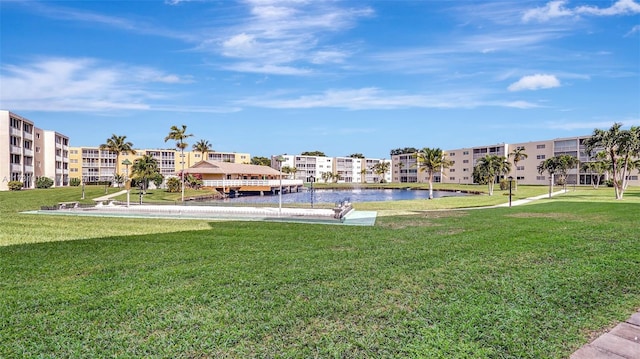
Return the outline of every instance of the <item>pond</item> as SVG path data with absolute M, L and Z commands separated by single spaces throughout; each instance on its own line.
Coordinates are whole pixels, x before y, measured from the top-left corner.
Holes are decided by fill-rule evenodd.
M 384 201 L 395 201 L 421 199 L 428 199 L 429 194 L 428 190 L 385 189 L 349 189 L 345 190 L 331 189 L 313 190 L 313 203 L 338 203 L 346 200 L 353 203 L 363 202 Z M 242 196 L 235 198 L 224 199 L 224 202 L 233 203 L 272 203 L 277 204 L 279 201 L 279 195 L 267 195 L 263 196 Z M 311 203 L 311 192 L 308 188 L 303 191 L 290 193 L 283 193 L 282 198 L 283 203 Z M 463 196 L 469 195 L 465 193 L 445 191 L 434 191 L 434 198 L 442 197 Z

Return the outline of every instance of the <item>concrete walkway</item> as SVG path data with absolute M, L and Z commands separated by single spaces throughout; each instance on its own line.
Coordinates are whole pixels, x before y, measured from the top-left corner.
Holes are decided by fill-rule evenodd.
M 116 197 L 123 194 L 125 194 L 128 192 L 125 190 L 123 190 L 118 192 L 102 196 L 94 199 L 94 201 L 98 202 L 99 201 L 106 201 L 114 197 Z
M 640 359 L 640 311 L 638 311 L 627 320 L 619 324 L 614 328 L 578 350 L 571 355 L 569 359 Z
M 533 197 L 512 201 L 511 205 L 514 206 L 526 204 L 536 200 L 547 198 L 549 197 L 549 193 Z M 551 193 L 551 196 L 555 196 L 560 194 L 567 193 L 563 190 Z M 509 207 L 509 202 L 495 206 L 493 207 Z

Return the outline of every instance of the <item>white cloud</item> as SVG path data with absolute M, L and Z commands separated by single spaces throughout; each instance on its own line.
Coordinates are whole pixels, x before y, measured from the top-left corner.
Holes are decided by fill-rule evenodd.
M 522 18 L 523 22 L 527 22 L 531 20 L 535 20 L 543 22 L 554 18 L 570 16 L 574 15 L 573 11 L 564 7 L 567 1 L 563 0 L 558 0 L 554 1 L 550 1 L 543 7 L 527 10 L 524 14 Z
M 635 25 L 626 35 L 625 33 L 625 37 L 627 37 L 639 32 L 640 32 L 640 25 Z
M 525 101 L 503 102 L 480 99 L 477 94 L 472 91 L 465 93 L 459 92 L 431 94 L 407 94 L 383 90 L 378 88 L 370 87 L 355 89 L 334 89 L 315 94 L 299 96 L 295 98 L 272 97 L 250 98 L 240 101 L 239 104 L 247 106 L 282 109 L 297 109 L 334 108 L 350 110 L 382 110 L 416 108 L 436 108 L 440 109 L 471 108 L 483 106 L 520 108 L 525 109 L 538 107 L 540 106 Z
M 640 4 L 639 4 L 632 0 L 619 0 L 611 6 L 607 8 L 600 8 L 593 6 L 581 6 L 576 8 L 576 13 L 585 14 L 589 14 L 599 16 L 610 16 L 630 14 L 635 14 L 640 13 Z
M 534 90 L 551 88 L 558 87 L 561 85 L 559 80 L 553 75 L 535 74 L 536 75 L 525 76 L 516 82 L 510 85 L 507 90 L 511 91 Z
M 238 59 L 243 64 L 234 64 L 225 67 L 236 71 L 262 69 L 258 72 L 265 72 L 271 69 L 275 70 L 274 74 L 286 74 L 290 75 L 307 74 L 310 70 L 304 66 L 320 65 L 330 63 L 340 63 L 351 53 L 342 49 L 340 45 L 332 45 L 329 49 L 325 43 L 331 34 L 338 34 L 351 28 L 359 18 L 371 16 L 373 12 L 369 7 L 349 8 L 338 7 L 338 3 L 333 2 L 299 1 L 292 0 L 276 1 L 256 0 L 244 2 L 249 6 L 250 17 L 242 20 L 240 24 L 227 30 L 227 34 L 217 41 L 207 40 L 201 42 L 199 49 L 203 50 L 210 49 L 212 44 L 220 44 L 220 48 L 214 48 L 227 58 Z M 298 68 L 297 72 L 281 70 Z
M 595 6 L 579 6 L 575 8 L 568 8 L 564 6 L 569 2 L 565 0 L 555 0 L 547 3 L 544 7 L 540 7 L 528 10 L 523 14 L 522 19 L 525 23 L 534 20 L 543 22 L 562 17 L 569 17 L 581 15 L 606 16 L 611 16 L 633 14 L 640 13 L 640 5 L 633 0 L 617 0 L 614 4 L 607 8 L 602 8 Z
M 103 64 L 93 59 L 50 58 L 23 65 L 3 65 L 1 69 L 3 85 L 0 89 L 1 106 L 18 110 L 81 111 L 100 111 L 116 109 L 142 110 L 150 108 L 149 100 L 164 98 L 166 94 L 150 89 L 150 83 L 177 83 L 190 82 L 190 79 L 183 79 L 177 75 L 164 73 L 156 69 Z

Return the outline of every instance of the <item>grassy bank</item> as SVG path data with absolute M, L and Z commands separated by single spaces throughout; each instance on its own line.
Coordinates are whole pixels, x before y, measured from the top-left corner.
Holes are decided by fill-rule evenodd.
M 637 234 L 640 189 L 630 189 L 624 201 L 613 201 L 612 189 L 593 190 L 585 188 L 522 207 L 482 210 L 429 212 L 415 204 L 370 204 L 385 211 L 402 211 L 408 215 L 390 215 L 379 218 L 375 227 L 349 227 L 279 223 L 176 221 L 135 219 L 54 217 L 18 214 L 20 210 L 37 208 L 42 204 L 71 200 L 70 189 L 0 193 L 0 287 L 3 293 L 0 308 L 0 357 L 147 357 L 152 358 L 295 357 L 564 358 L 604 328 L 628 317 L 640 304 L 640 239 Z

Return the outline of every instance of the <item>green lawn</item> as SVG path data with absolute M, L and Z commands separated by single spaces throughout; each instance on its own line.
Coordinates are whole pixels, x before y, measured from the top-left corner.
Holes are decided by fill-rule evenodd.
M 404 203 L 356 204 L 356 208 L 379 209 L 384 214 L 373 227 L 357 227 L 276 223 L 71 217 L 18 214 L 23 210 L 78 198 L 78 188 L 0 193 L 0 357 L 83 358 L 116 357 L 120 358 L 317 357 L 361 358 L 408 357 L 439 358 L 565 358 L 599 332 L 624 319 L 640 306 L 640 188 L 630 188 L 623 201 L 614 201 L 612 189 L 581 189 L 521 207 L 475 210 L 427 211 L 438 207 L 462 207 L 452 199 Z M 507 200 L 499 190 L 494 197 L 480 196 L 463 207 Z M 546 188 L 522 188 L 518 195 L 546 193 Z M 104 195 L 104 188 L 87 188 L 87 199 Z

